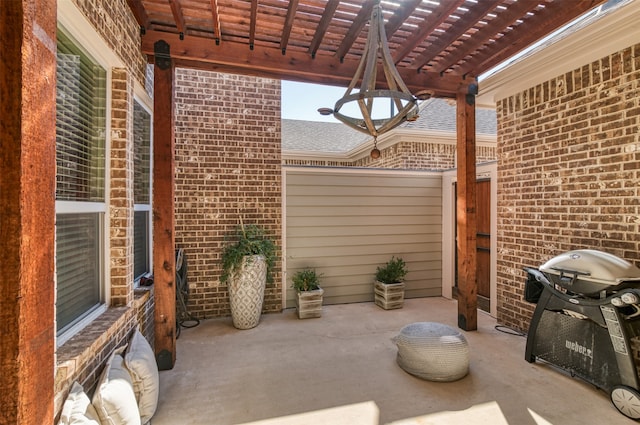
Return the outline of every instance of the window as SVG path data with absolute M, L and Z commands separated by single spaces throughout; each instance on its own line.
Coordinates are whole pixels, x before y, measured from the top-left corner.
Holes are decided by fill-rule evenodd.
M 134 104 L 134 128 L 133 132 L 134 142 L 134 278 L 138 279 L 149 272 L 151 268 L 151 202 L 150 198 L 151 188 L 150 170 L 151 156 L 151 114 L 136 100 Z
M 76 324 L 101 306 L 105 302 L 104 275 L 104 224 L 106 207 L 105 198 L 106 89 L 106 71 L 78 46 L 60 27 L 57 35 L 56 148 L 56 317 L 58 337 Z

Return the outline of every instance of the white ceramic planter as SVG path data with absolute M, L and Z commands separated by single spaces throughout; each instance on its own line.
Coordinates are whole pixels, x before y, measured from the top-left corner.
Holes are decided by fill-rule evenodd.
M 403 282 L 390 284 L 386 284 L 375 280 L 374 287 L 374 298 L 376 305 L 377 305 L 386 310 L 402 308 L 403 307 L 405 283 Z
M 262 255 L 254 255 L 252 256 L 245 256 L 239 272 L 230 277 L 229 282 L 229 292 L 231 313 L 234 327 L 241 329 L 249 329 L 257 326 L 260 320 L 262 310 L 266 280 L 267 265 L 265 259 Z
M 297 291 L 296 305 L 298 316 L 301 319 L 321 317 L 322 311 L 323 296 L 324 290 L 321 288 L 309 291 Z

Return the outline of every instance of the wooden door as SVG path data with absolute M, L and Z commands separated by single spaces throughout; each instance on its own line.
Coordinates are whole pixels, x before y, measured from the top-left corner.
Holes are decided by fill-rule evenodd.
M 487 179 L 485 180 L 478 180 L 476 189 L 477 225 L 477 276 L 478 304 L 479 308 L 485 311 L 490 311 L 490 261 L 491 253 L 490 249 L 491 237 L 491 217 L 490 213 L 491 209 L 491 181 Z
M 490 290 L 491 286 L 490 273 L 490 261 L 491 253 L 490 249 L 491 237 L 491 183 L 490 179 L 477 180 L 476 192 L 477 224 L 476 244 L 477 250 L 477 266 L 476 270 L 477 282 L 478 307 L 484 311 L 490 312 Z M 454 297 L 457 297 L 457 249 L 456 252 L 456 261 Z M 457 184 L 454 184 L 455 190 L 457 192 Z M 457 228 L 455 234 L 457 237 Z M 454 199 L 457 199 L 456 194 Z

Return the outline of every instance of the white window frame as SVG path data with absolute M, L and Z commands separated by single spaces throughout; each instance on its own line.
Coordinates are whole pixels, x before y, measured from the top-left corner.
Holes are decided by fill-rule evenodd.
M 134 212 L 147 211 L 148 225 L 147 244 L 149 251 L 148 260 L 150 264 L 147 264 L 148 272 L 143 276 L 148 277 L 153 275 L 153 219 L 152 215 L 153 197 L 153 139 L 154 135 L 153 131 L 154 115 L 152 106 L 154 102 L 143 88 L 137 82 L 135 86 L 134 101 L 136 102 L 150 114 L 150 135 L 149 158 L 149 204 L 134 204 Z M 140 283 L 140 277 L 136 277 L 134 283 L 134 287 L 138 287 Z
M 55 209 L 56 214 L 63 214 L 89 212 L 97 212 L 101 214 L 101 224 L 102 261 L 100 265 L 101 277 L 101 303 L 95 308 L 87 313 L 75 323 L 56 336 L 56 348 L 60 346 L 106 311 L 111 299 L 110 270 L 110 253 L 108 236 L 110 232 L 110 226 L 108 218 L 108 211 L 110 203 L 110 176 L 111 126 L 112 81 L 112 68 L 125 68 L 123 63 L 104 41 L 90 23 L 70 0 L 62 0 L 57 3 L 57 15 L 58 25 L 72 41 L 106 71 L 105 146 L 105 191 L 104 202 L 90 202 L 56 201 Z

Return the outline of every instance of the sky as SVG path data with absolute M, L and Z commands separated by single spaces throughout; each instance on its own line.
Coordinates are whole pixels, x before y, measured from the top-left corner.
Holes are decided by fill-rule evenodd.
M 282 118 L 287 119 L 293 119 L 313 121 L 340 122 L 331 115 L 324 116 L 317 112 L 318 108 L 325 107 L 333 109 L 337 100 L 343 96 L 347 87 L 326 86 L 315 84 L 301 83 L 282 80 Z
M 341 99 L 346 91 L 346 87 L 340 87 L 287 81 L 281 80 L 281 113 L 283 119 L 291 119 L 340 123 L 333 115 L 323 116 L 317 110 L 321 108 L 334 108 L 337 100 Z M 374 98 L 371 115 L 374 119 L 388 118 L 396 113 L 390 114 L 390 99 L 382 97 Z M 359 109 L 358 104 L 354 99 L 341 106 L 340 112 L 350 118 L 362 118 L 362 114 Z M 359 86 L 351 92 L 352 95 L 359 93 Z

